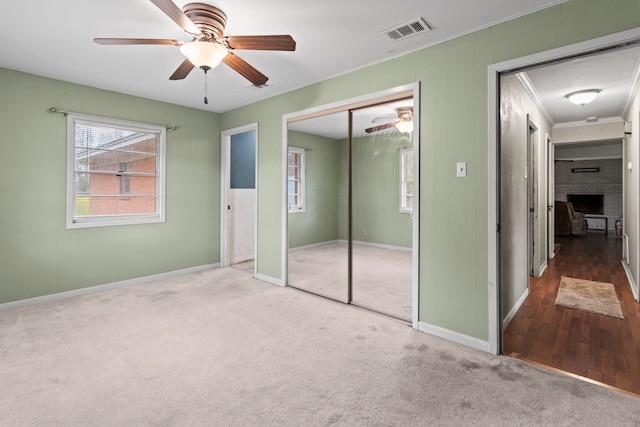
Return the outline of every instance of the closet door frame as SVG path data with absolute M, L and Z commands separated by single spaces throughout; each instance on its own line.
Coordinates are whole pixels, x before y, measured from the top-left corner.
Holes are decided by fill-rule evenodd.
M 282 178 L 281 223 L 282 227 L 281 246 L 281 275 L 283 283 L 287 287 L 288 279 L 288 240 L 287 175 L 288 131 L 290 123 L 338 112 L 349 111 L 362 108 L 408 98 L 413 98 L 414 108 L 414 128 L 412 136 L 415 162 L 414 167 L 414 198 L 412 232 L 412 327 L 418 330 L 419 300 L 419 262 L 420 176 L 420 139 L 420 81 L 393 88 L 295 112 L 283 115 L 282 125 Z M 351 265 L 349 271 L 349 280 L 351 280 Z M 349 294 L 351 291 L 351 284 L 349 284 Z M 349 213 L 349 222 L 351 219 L 351 213 Z M 349 224 L 349 234 L 352 228 Z M 352 257 L 349 253 L 350 264 Z M 349 197 L 349 205 L 351 202 L 351 197 Z M 350 128 L 349 137 L 352 133 Z M 351 234 L 348 239 L 351 241 Z

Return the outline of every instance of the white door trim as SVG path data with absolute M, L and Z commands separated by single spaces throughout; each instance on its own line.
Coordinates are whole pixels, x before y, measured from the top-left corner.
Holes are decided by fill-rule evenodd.
M 414 104 L 413 117 L 420 118 L 420 82 L 415 82 L 385 90 L 339 101 L 283 115 L 282 128 L 282 196 L 281 209 L 282 213 L 281 220 L 282 226 L 281 249 L 281 276 L 285 287 L 288 281 L 288 220 L 287 197 L 287 163 L 288 141 L 288 123 L 335 112 L 343 111 L 393 99 L 405 94 L 413 97 Z M 413 140 L 414 144 L 414 198 L 412 232 L 412 321 L 412 327 L 418 330 L 419 302 L 419 260 L 420 188 L 419 162 L 420 156 L 420 120 L 414 120 Z
M 220 170 L 221 170 L 220 189 L 220 266 L 225 267 L 229 266 L 229 226 L 230 222 L 228 204 L 229 206 L 230 173 L 230 148 L 231 136 L 253 130 L 256 132 L 255 149 L 255 192 L 256 196 L 255 211 L 255 219 L 254 228 L 255 232 L 254 255 L 254 277 L 256 276 L 258 261 L 257 245 L 258 235 L 257 230 L 259 182 L 258 177 L 258 169 L 259 137 L 258 122 L 222 131 L 221 134 L 221 161 Z
M 500 286 L 498 274 L 498 243 L 499 239 L 498 230 L 498 213 L 500 208 L 498 198 L 498 173 L 497 169 L 498 161 L 497 157 L 499 116 L 499 77 L 500 73 L 581 54 L 585 54 L 600 49 L 614 47 L 619 44 L 640 40 L 640 28 L 633 29 L 558 48 L 494 64 L 488 65 L 488 264 L 489 348 L 491 353 L 500 355 L 501 349 L 500 302 Z
M 547 169 L 547 194 L 546 198 L 547 204 L 546 208 L 547 214 L 547 259 L 552 259 L 555 255 L 555 175 L 555 171 L 554 167 L 555 163 L 555 146 L 549 134 L 545 134 L 545 141 L 547 148 L 547 157 L 546 161 Z
M 540 191 L 538 183 L 539 170 L 538 147 L 538 127 L 531 119 L 530 114 L 527 114 L 527 170 L 526 174 L 527 182 L 527 213 L 528 219 L 527 223 L 528 227 L 527 239 L 528 249 L 528 265 L 525 277 L 526 288 L 529 289 L 530 280 L 528 276 L 538 277 L 540 266 L 537 260 L 540 242 L 537 241 L 539 227 L 537 214 L 539 214 L 537 204 L 538 192 Z

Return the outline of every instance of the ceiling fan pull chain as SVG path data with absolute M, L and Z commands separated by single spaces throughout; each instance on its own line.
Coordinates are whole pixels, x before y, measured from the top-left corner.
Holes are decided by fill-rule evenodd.
M 207 77 L 207 73 L 208 69 L 206 67 L 204 70 L 204 82 L 205 90 L 204 103 L 207 104 L 208 104 L 208 100 L 207 96 L 208 90 Z

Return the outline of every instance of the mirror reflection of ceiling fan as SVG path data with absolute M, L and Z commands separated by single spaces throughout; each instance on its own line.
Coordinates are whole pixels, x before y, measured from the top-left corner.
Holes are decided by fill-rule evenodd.
M 149 0 L 192 37 L 192 41 L 186 42 L 170 39 L 120 38 L 94 38 L 94 42 L 103 45 L 170 45 L 179 46 L 181 52 L 186 58 L 170 77 L 171 81 L 183 79 L 196 67 L 203 69 L 205 73 L 222 62 L 240 74 L 256 86 L 263 86 L 269 78 L 234 53 L 235 50 L 254 50 L 295 51 L 296 41 L 289 35 L 260 35 L 238 36 L 223 36 L 227 18 L 223 11 L 213 6 L 202 3 L 188 3 L 181 9 L 170 0 Z
M 382 130 L 395 128 L 399 131 L 404 133 L 413 131 L 413 106 L 407 106 L 405 107 L 399 107 L 395 109 L 397 118 L 389 123 L 372 127 L 365 129 L 365 133 L 372 133 L 382 131 Z M 383 120 L 387 122 L 390 118 L 375 118 L 374 123 Z

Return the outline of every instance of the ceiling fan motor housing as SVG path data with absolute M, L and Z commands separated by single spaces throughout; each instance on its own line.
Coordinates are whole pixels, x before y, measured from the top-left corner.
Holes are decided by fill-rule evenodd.
M 223 11 L 213 6 L 202 3 L 187 3 L 182 9 L 184 13 L 196 26 L 201 31 L 201 35 L 195 37 L 201 41 L 212 40 L 220 40 L 223 36 L 227 18 Z
M 396 108 L 396 112 L 398 117 L 398 119 L 405 121 L 412 121 L 412 117 L 413 107 L 411 106 L 407 107 L 402 107 Z

